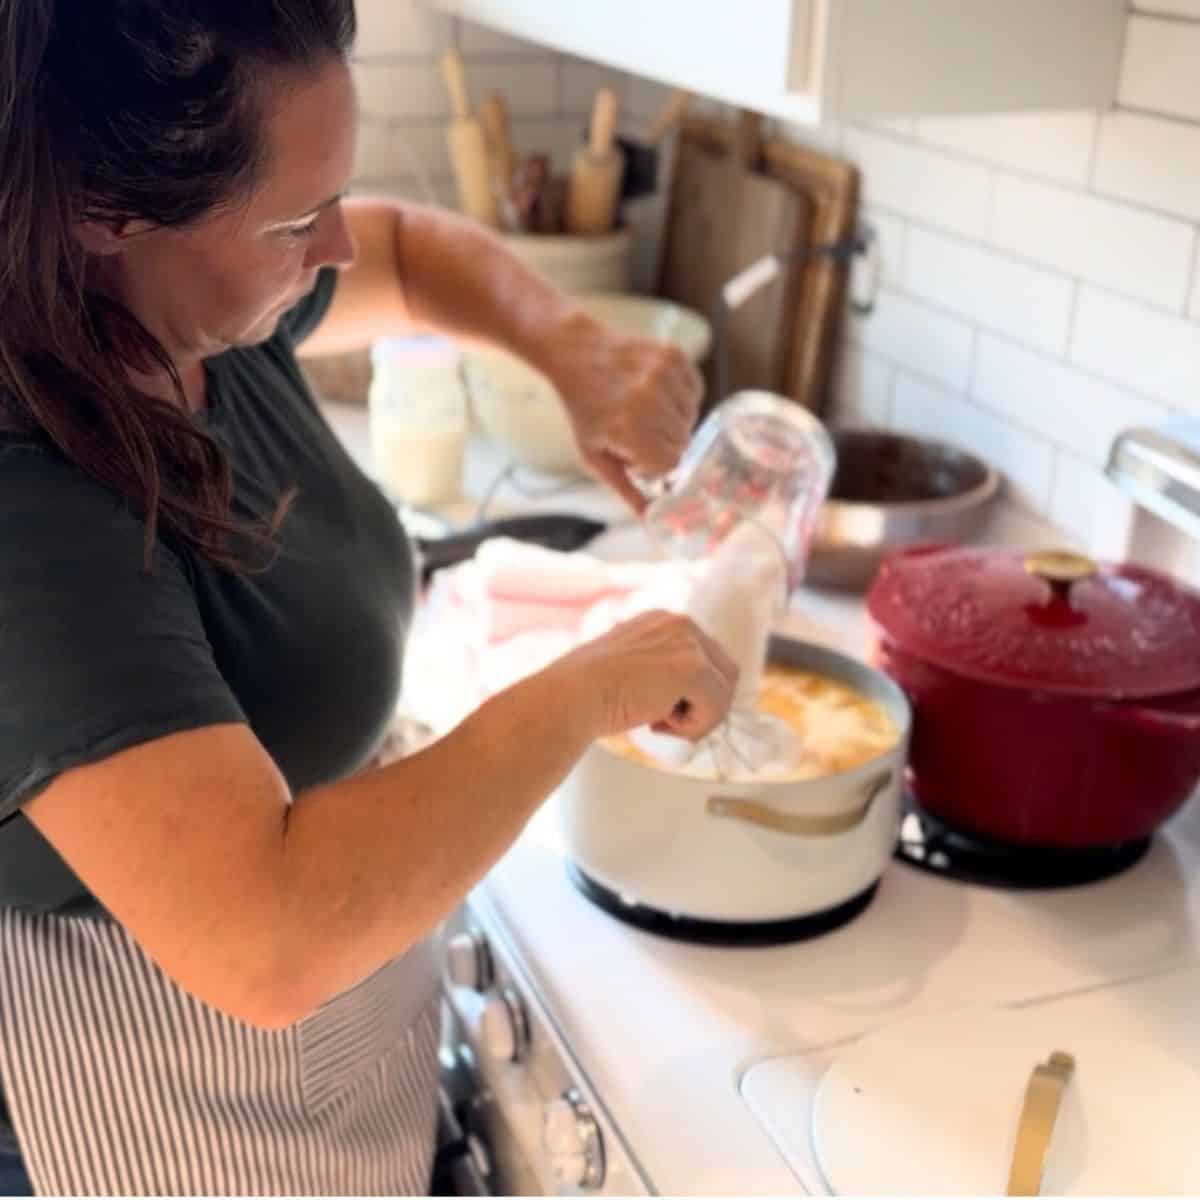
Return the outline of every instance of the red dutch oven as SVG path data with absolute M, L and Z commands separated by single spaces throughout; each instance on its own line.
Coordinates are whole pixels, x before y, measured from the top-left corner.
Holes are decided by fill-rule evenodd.
M 1003 548 L 921 547 L 901 551 L 885 562 L 866 599 L 878 636 L 878 664 L 908 693 L 915 711 L 911 756 L 911 785 L 920 807 L 954 829 L 1019 846 L 1082 849 L 1116 845 L 1145 838 L 1189 798 L 1200 779 L 1200 596 L 1158 573 L 1131 565 L 1097 564 L 1078 555 L 1059 553 L 1028 555 Z

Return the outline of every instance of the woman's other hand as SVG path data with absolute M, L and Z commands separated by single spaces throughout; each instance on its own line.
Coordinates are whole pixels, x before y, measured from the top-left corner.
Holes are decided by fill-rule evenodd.
M 577 309 L 549 336 L 540 356 L 543 368 L 565 401 L 582 457 L 597 476 L 612 487 L 637 513 L 647 504 L 630 473 L 656 479 L 674 468 L 691 438 L 703 392 L 700 375 L 679 348 L 647 338 L 619 334 Z
M 729 711 L 738 678 L 738 667 L 720 646 L 687 617 L 659 610 L 638 616 L 570 652 L 546 670 L 559 673 L 566 690 L 564 698 L 587 723 L 593 737 L 608 736 L 647 724 L 659 731 L 696 741 L 722 722 Z

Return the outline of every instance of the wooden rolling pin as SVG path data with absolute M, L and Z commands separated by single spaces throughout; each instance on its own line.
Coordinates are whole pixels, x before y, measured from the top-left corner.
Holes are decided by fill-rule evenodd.
M 447 142 L 458 193 L 460 208 L 465 214 L 490 225 L 497 224 L 497 212 L 489 165 L 486 141 L 482 127 L 473 115 L 461 56 L 457 50 L 449 49 L 441 57 L 441 68 L 451 102 L 454 118 L 447 130 Z
M 483 127 L 494 180 L 506 189 L 510 187 L 518 157 L 511 141 L 509 115 L 505 100 L 499 93 L 491 92 L 486 95 L 480 105 L 480 119 Z
M 589 144 L 576 152 L 571 171 L 567 201 L 566 223 L 568 232 L 575 234 L 594 235 L 610 232 L 616 222 L 619 194 L 625 159 L 615 144 L 618 104 L 615 92 L 609 88 L 602 88 L 597 95 L 592 114 Z
M 686 116 L 692 100 L 692 93 L 686 90 L 676 89 L 671 94 L 648 131 L 645 140 L 647 146 L 656 147 Z
M 519 215 L 513 199 L 513 181 L 519 159 L 511 142 L 508 109 L 500 93 L 492 92 L 486 95 L 481 103 L 479 117 L 484 131 L 489 161 L 489 167 L 499 224 L 506 231 L 515 231 L 521 227 Z

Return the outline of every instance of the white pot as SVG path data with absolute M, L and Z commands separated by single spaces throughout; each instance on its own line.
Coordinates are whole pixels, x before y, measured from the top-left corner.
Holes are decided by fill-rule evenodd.
M 851 771 L 803 781 L 728 784 L 683 776 L 637 763 L 597 743 L 588 750 L 560 789 L 559 802 L 567 852 L 586 875 L 626 903 L 693 920 L 729 923 L 779 922 L 821 916 L 870 893 L 891 860 L 900 818 L 901 797 L 912 715 L 902 691 L 882 674 L 853 659 L 822 647 L 775 637 L 771 650 L 772 661 L 823 674 L 853 687 L 884 708 L 901 732 L 892 750 Z

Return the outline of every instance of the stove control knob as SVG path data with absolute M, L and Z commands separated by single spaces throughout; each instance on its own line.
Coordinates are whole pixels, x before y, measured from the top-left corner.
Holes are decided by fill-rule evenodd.
M 598 1189 L 603 1185 L 606 1173 L 603 1135 L 589 1107 L 577 1089 L 566 1092 L 558 1099 L 546 1105 L 543 1116 L 543 1145 L 555 1180 L 562 1186 L 584 1189 Z
M 509 988 L 501 993 L 490 997 L 484 1005 L 479 1017 L 479 1035 L 484 1050 L 489 1058 L 503 1062 L 517 1062 L 522 1058 L 529 1044 L 528 1024 L 524 1008 L 519 996 Z
M 490 951 L 486 940 L 483 935 L 475 931 L 457 933 L 447 941 L 445 949 L 445 972 L 447 980 L 451 985 L 483 993 L 491 985 L 494 975 Z

